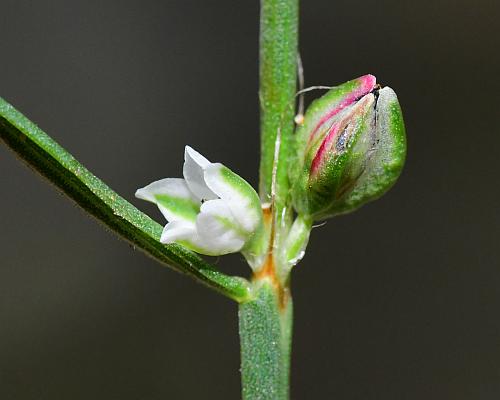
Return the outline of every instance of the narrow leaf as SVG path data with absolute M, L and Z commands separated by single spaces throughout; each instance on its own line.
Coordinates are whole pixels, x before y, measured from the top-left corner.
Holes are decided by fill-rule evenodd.
M 178 245 L 165 245 L 159 242 L 162 230 L 161 226 L 121 197 L 84 167 L 69 153 L 7 102 L 0 98 L 0 137 L 4 143 L 31 167 L 47 179 L 84 209 L 120 236 L 161 263 L 169 266 L 176 270 L 187 274 L 217 291 L 237 301 L 242 301 L 247 297 L 248 291 L 247 281 L 242 278 L 225 275 L 194 253 Z

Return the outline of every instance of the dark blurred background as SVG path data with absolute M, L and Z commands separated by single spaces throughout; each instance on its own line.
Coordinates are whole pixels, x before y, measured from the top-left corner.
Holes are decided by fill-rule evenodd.
M 292 399 L 379 400 L 442 400 L 497 399 L 500 395 L 500 233 L 498 158 L 499 145 L 499 3 L 495 1 L 302 0 L 300 45 L 308 84 L 333 85 L 369 72 L 397 91 L 405 114 L 409 147 L 406 167 L 397 185 L 380 200 L 315 230 L 306 256 L 294 273 L 293 286 L 296 312 L 292 376 Z M 257 186 L 259 138 L 258 119 L 258 1 L 44 1 L 0 0 L 0 95 L 27 115 L 118 192 L 159 221 L 163 221 L 157 209 L 132 197 L 135 189 L 161 177 L 181 175 L 184 144 L 189 144 L 214 161 L 221 161 Z M 238 399 L 240 394 L 236 304 L 161 266 L 113 236 L 19 162 L 4 146 L 0 146 L 0 399 Z M 240 255 L 216 260 L 224 271 L 249 274 Z

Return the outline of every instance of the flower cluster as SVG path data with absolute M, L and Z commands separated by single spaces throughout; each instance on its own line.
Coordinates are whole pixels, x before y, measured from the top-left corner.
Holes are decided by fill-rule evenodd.
M 290 268 L 303 256 L 313 221 L 352 211 L 362 205 L 381 196 L 394 184 L 403 167 L 406 151 L 405 132 L 401 110 L 396 95 L 392 89 L 378 85 L 374 76 L 367 75 L 333 88 L 310 105 L 296 133 L 290 171 L 291 195 L 297 217 L 294 224 L 286 230 L 286 238 L 280 251 L 283 255 L 285 269 Z M 154 182 L 136 192 L 136 197 L 155 203 L 168 221 L 161 236 L 161 243 L 177 243 L 201 254 L 220 255 L 241 251 L 253 269 L 260 267 L 267 251 L 269 227 L 264 225 L 261 203 L 255 190 L 243 179 L 220 163 L 212 163 L 190 147 L 185 148 L 184 179 L 168 178 Z

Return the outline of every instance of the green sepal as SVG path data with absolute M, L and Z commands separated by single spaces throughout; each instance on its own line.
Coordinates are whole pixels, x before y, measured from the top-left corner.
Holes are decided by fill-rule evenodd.
M 397 180 L 403 168 L 406 156 L 406 134 L 401 107 L 394 92 L 389 88 L 384 88 L 379 93 L 376 113 L 377 135 L 375 149 L 366 149 L 358 136 L 352 151 L 354 157 L 361 157 L 367 150 L 372 152 L 364 165 L 358 177 L 349 177 L 353 183 L 351 189 L 346 191 L 338 200 L 333 203 L 331 208 L 326 211 L 324 215 L 329 216 L 351 212 L 370 201 L 376 200 L 389 190 Z

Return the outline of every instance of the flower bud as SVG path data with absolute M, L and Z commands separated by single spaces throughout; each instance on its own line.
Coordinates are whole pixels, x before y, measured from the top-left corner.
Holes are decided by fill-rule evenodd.
M 322 97 L 313 102 L 306 112 L 303 125 L 298 128 L 296 136 L 296 153 L 290 174 L 293 186 L 292 191 L 294 207 L 299 214 L 309 215 L 314 219 L 324 219 L 338 214 L 350 212 L 367 202 L 378 198 L 393 185 L 400 173 L 403 166 L 406 152 L 405 130 L 401 110 L 395 92 L 388 87 L 381 89 L 373 75 L 367 75 L 333 88 Z

